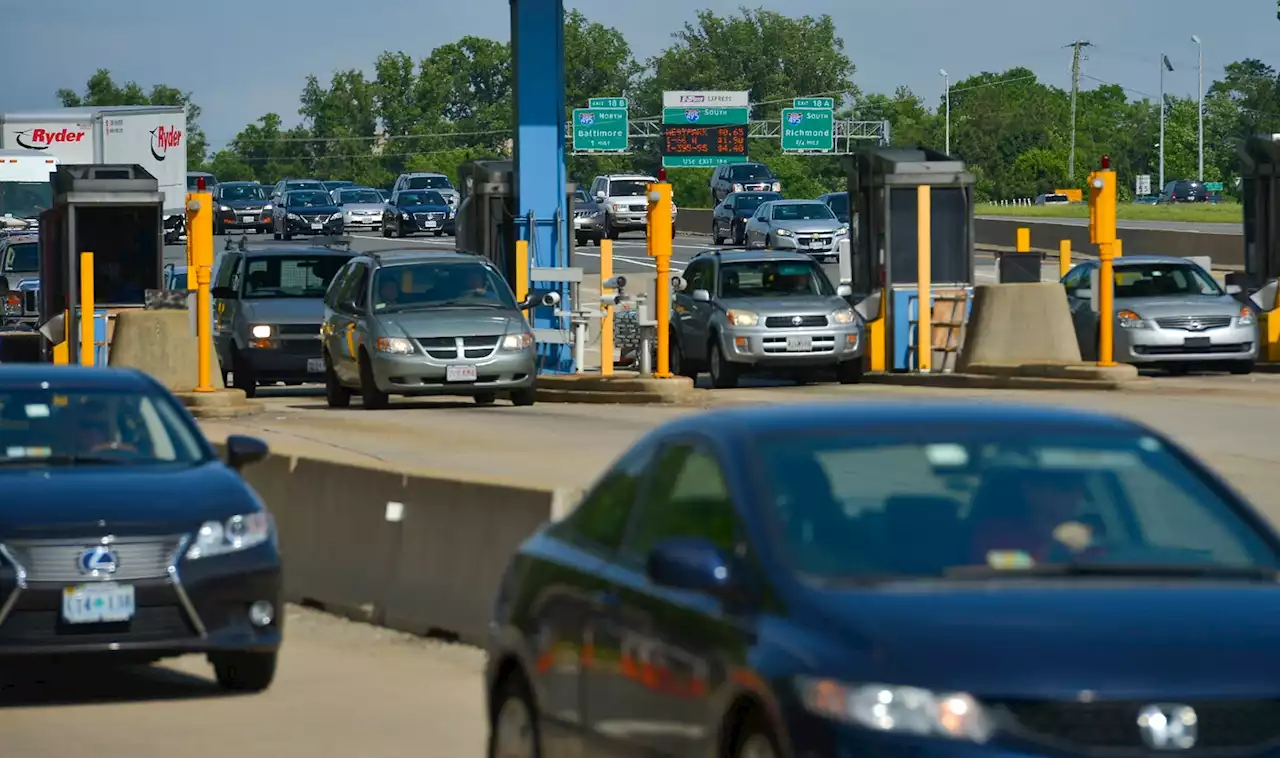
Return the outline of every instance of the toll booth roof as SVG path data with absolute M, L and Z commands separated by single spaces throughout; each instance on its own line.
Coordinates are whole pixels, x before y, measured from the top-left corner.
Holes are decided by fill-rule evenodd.
M 975 182 L 973 175 L 966 171 L 964 162 L 945 153 L 922 146 L 912 148 L 900 147 L 881 147 L 869 148 L 856 152 L 853 158 L 858 171 L 864 175 L 869 174 L 885 184 L 948 184 L 971 185 Z
M 157 179 L 138 164 L 73 164 L 58 166 L 53 178 L 54 197 L 64 202 L 83 203 L 150 203 L 163 201 Z

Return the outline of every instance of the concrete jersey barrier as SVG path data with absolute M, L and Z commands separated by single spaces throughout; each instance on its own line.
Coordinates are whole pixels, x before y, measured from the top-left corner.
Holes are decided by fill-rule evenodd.
M 245 469 L 244 475 L 275 517 L 285 566 L 285 593 L 287 601 L 315 606 L 334 613 L 416 634 L 438 634 L 474 644 L 483 643 L 502 574 L 518 545 L 543 523 L 562 517 L 576 503 L 576 492 L 399 472 L 275 453 L 269 459 Z M 214 444 L 224 454 L 224 445 Z

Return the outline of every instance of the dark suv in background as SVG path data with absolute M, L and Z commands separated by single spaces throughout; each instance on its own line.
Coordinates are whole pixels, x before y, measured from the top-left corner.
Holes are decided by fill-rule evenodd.
M 1175 180 L 1166 183 L 1158 198 L 1157 203 L 1174 203 L 1207 202 L 1210 194 L 1202 182 L 1194 180 Z
M 734 164 L 721 164 L 714 169 L 710 182 L 711 207 L 716 207 L 730 194 L 736 192 L 782 192 L 781 183 L 768 167 L 760 163 L 738 163 Z

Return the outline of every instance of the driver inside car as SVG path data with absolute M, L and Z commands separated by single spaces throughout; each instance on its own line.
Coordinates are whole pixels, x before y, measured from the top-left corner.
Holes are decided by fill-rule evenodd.
M 994 553 L 1021 553 L 1037 563 L 1052 560 L 1052 556 L 1065 550 L 1067 554 L 1083 552 L 1093 546 L 1095 530 L 1080 517 L 1087 500 L 1087 489 L 1080 477 L 1071 473 L 1036 470 L 1008 470 L 988 473 L 973 500 L 971 520 L 978 525 L 973 536 L 971 560 L 977 564 L 989 564 Z
M 129 450 L 131 446 L 123 444 L 119 441 L 118 429 L 112 420 L 112 415 L 107 403 L 101 399 L 87 398 L 71 410 L 73 422 L 74 453 L 84 454 L 116 449 Z

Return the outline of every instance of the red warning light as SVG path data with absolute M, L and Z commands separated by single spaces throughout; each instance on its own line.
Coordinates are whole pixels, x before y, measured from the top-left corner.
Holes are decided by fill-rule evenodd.
M 658 174 L 658 178 L 659 182 L 666 182 L 667 180 L 666 172 L 665 168 L 660 168 Z
M 1101 158 L 1101 168 L 1104 170 L 1108 170 L 1111 168 L 1111 164 L 1109 155 L 1103 155 Z
M 206 181 L 205 177 L 197 177 L 197 189 L 200 193 L 206 191 Z

